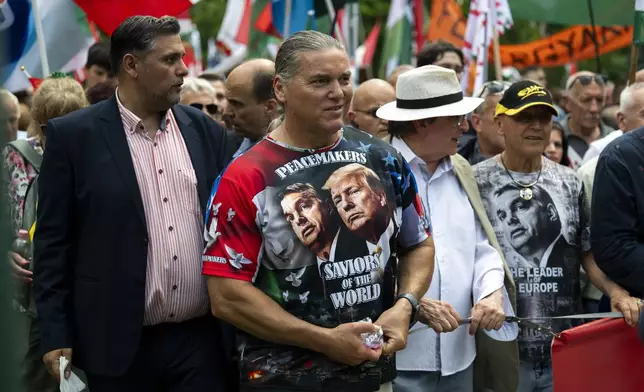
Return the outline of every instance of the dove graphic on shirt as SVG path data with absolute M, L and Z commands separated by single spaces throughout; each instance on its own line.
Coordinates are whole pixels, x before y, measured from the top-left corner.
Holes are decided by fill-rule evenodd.
M 227 215 L 227 221 L 230 223 L 236 214 L 236 212 L 231 208 L 229 208 Z
M 228 260 L 231 266 L 236 269 L 239 270 L 241 269 L 243 265 L 247 265 L 252 263 L 252 262 L 244 257 L 242 253 L 238 253 L 227 245 L 225 245 L 226 252 L 227 252 L 230 258 Z
M 308 300 L 308 296 L 310 293 L 310 291 L 307 291 L 304 293 L 299 294 L 299 298 L 302 304 L 306 303 Z
M 220 206 L 221 208 L 222 202 L 215 204 L 212 207 L 212 213 L 215 218 L 218 214 Z
M 292 283 L 293 287 L 299 287 L 302 283 L 301 278 L 303 275 L 305 271 L 306 267 L 304 267 L 299 270 L 295 272 L 291 272 L 285 279 L 287 281 Z
M 289 293 L 288 291 L 284 291 L 282 294 L 283 298 L 285 302 L 288 302 Z
M 206 246 L 206 250 L 207 249 L 216 242 L 218 238 L 221 234 L 220 232 L 217 232 L 217 218 L 213 217 L 211 222 L 209 226 L 206 228 L 205 233 L 205 238 L 207 242 Z

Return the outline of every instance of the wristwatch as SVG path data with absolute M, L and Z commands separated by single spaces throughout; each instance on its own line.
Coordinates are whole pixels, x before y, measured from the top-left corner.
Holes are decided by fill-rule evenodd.
M 417 318 L 419 306 L 419 303 L 413 295 L 408 293 L 403 293 L 405 294 L 399 294 L 396 298 L 396 302 L 398 302 L 398 300 L 403 299 L 408 300 L 412 307 L 412 313 L 410 319 L 410 328 L 417 322 Z

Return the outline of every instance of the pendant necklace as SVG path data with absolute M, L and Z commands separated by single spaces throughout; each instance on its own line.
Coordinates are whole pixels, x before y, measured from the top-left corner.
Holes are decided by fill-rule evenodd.
M 536 180 L 528 184 L 524 184 L 520 183 L 514 179 L 512 175 L 506 166 L 502 154 L 501 157 L 501 161 L 506 172 L 514 184 L 520 187 L 519 196 L 523 199 L 527 201 L 532 200 L 533 194 L 531 187 L 535 185 L 539 181 L 543 167 L 543 162 L 542 160 L 539 171 Z

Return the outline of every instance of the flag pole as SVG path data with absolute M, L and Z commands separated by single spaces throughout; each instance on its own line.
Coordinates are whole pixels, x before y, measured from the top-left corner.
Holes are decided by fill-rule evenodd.
M 42 73 L 45 79 L 50 73 L 45 40 L 41 17 L 39 11 L 38 0 L 31 0 L 32 10 L 33 10 L 34 22 L 36 33 L 39 50 Z
M 502 81 L 503 77 L 502 72 L 502 68 L 500 52 L 499 33 L 496 24 L 493 28 L 493 45 L 494 59 L 496 78 L 497 81 Z
M 283 39 L 287 39 L 290 34 L 290 24 L 291 14 L 292 0 L 285 0 L 285 17 L 284 26 Z
M 325 2 L 331 23 L 334 24 L 332 30 L 334 30 L 340 39 L 339 40 L 343 45 L 346 49 L 348 46 L 346 39 L 345 41 L 344 35 L 340 28 L 338 20 L 336 19 L 336 15 L 332 0 L 325 0 Z
M 634 83 L 635 81 L 637 69 L 638 57 L 638 45 L 632 44 L 631 49 L 629 65 L 629 73 L 628 84 L 630 85 Z

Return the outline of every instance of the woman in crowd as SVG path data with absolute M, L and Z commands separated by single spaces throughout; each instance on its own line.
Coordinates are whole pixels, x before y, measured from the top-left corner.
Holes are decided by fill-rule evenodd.
M 552 124 L 552 131 L 550 134 L 549 143 L 546 148 L 544 153 L 546 157 L 555 162 L 566 166 L 570 166 L 567 154 L 568 146 L 566 135 L 560 123 L 554 121 Z
M 39 172 L 43 152 L 46 147 L 46 125 L 49 120 L 89 106 L 82 86 L 72 78 L 54 76 L 45 80 L 34 93 L 31 110 L 32 121 L 29 126 L 29 138 L 25 140 L 18 140 L 7 145 L 3 151 L 4 164 L 8 174 L 8 199 L 10 203 L 12 229 L 15 237 L 20 229 L 29 231 L 35 222 L 35 213 L 37 194 L 37 176 Z M 20 330 L 19 343 L 20 379 L 24 390 L 41 392 L 50 391 L 58 391 L 57 381 L 47 371 L 42 361 L 42 354 L 40 350 L 40 333 L 36 315 L 36 311 L 31 293 L 32 271 L 30 260 L 12 252 L 9 256 L 9 262 L 17 285 L 14 306 L 21 316 L 23 326 Z

